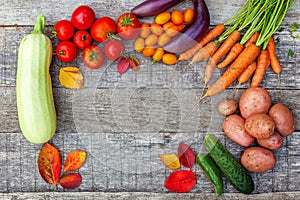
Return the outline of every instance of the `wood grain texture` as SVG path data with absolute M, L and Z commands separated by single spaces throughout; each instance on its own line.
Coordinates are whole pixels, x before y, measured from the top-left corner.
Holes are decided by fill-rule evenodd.
M 142 199 L 151 200 L 159 200 L 163 199 L 167 200 L 192 199 L 198 199 L 202 200 L 206 199 L 215 200 L 237 200 L 241 199 L 246 198 L 250 200 L 278 200 L 299 199 L 300 197 L 299 192 L 281 193 L 269 193 L 253 195 L 252 196 L 239 194 L 226 194 L 221 196 L 217 198 L 214 194 L 210 193 L 188 194 L 177 194 L 163 193 L 165 194 L 138 192 L 123 192 L 115 193 L 93 192 L 67 192 L 63 193 L 53 192 L 48 192 L 44 193 L 26 193 L 4 194 L 0 194 L 1 199 L 13 200 L 11 199 L 18 200 L 28 199 L 37 200 L 41 199 L 46 200 L 51 200 L 62 199 L 66 200 L 81 199 L 92 200 L 96 199 L 103 200 L 107 199 L 124 200 L 130 199 L 131 200 L 138 200 Z
M 130 71 L 121 76 L 116 71 L 116 64 L 107 62 L 101 69 L 93 71 L 85 67 L 79 55 L 75 61 L 67 64 L 61 62 L 54 56 L 50 70 L 57 113 L 57 133 L 50 142 L 60 150 L 63 162 L 68 153 L 75 149 L 82 149 L 88 152 L 86 163 L 79 171 L 83 178 L 82 186 L 74 190 L 56 189 L 44 182 L 37 171 L 37 157 L 42 145 L 34 145 L 25 140 L 21 133 L 18 122 L 15 93 L 18 47 L 22 38 L 31 32 L 38 13 L 43 13 L 47 18 L 46 34 L 50 37 L 53 24 L 60 19 L 70 19 L 71 13 L 77 6 L 85 4 L 94 8 L 97 17 L 108 15 L 115 19 L 123 12 L 128 11 L 143 0 L 99 1 L 87 0 L 72 2 L 54 0 L 50 2 L 33 0 L 29 1 L 2 0 L 0 10 L 0 180 L 0 199 L 216 199 L 212 185 L 197 165 L 193 169 L 198 176 L 198 183 L 189 194 L 169 194 L 163 186 L 165 178 L 172 172 L 160 162 L 158 154 L 176 152 L 178 143 L 183 141 L 190 145 L 197 152 L 205 152 L 203 145 L 203 138 L 206 133 L 214 133 L 238 160 L 244 148 L 230 141 L 222 132 L 222 124 L 224 117 L 218 114 L 216 108 L 219 101 L 229 96 L 234 85 L 227 91 L 215 97 L 206 99 L 189 114 L 190 109 L 199 96 L 203 85 L 202 76 L 206 62 L 201 62 L 184 72 L 180 70 L 188 63 L 183 62 L 176 65 L 176 70 L 160 63 L 152 65 L 150 59 L 146 59 L 132 51 L 132 44 L 127 44 L 130 53 L 138 57 L 141 63 L 141 71 L 137 73 Z M 225 179 L 225 193 L 219 199 L 300 199 L 300 122 L 300 80 L 300 40 L 292 39 L 287 30 L 287 26 L 283 26 L 284 30 L 275 34 L 280 41 L 276 51 L 283 68 L 280 85 L 276 76 L 269 68 L 262 84 L 271 94 L 273 102 L 286 104 L 292 111 L 296 121 L 296 130 L 294 134 L 284 139 L 284 147 L 275 152 L 277 163 L 274 169 L 264 173 L 251 174 L 255 182 L 255 193 L 247 196 L 238 193 Z M 84 75 L 86 88 L 82 90 L 71 90 L 64 88 L 59 84 L 58 75 L 60 67 L 68 65 L 78 66 Z M 242 5 L 243 1 L 222 1 L 212 0 L 206 1 L 210 10 L 212 26 L 225 21 Z M 289 11 L 283 24 L 296 22 L 300 20 L 299 10 L 300 2 L 296 1 L 295 5 Z M 190 1 L 185 1 L 176 7 L 182 9 L 192 5 Z M 246 83 L 237 91 L 236 100 L 250 83 Z M 214 73 L 212 83 L 224 71 L 217 69 Z M 296 54 L 289 58 L 287 54 L 290 48 Z M 54 38 L 53 43 L 55 47 L 59 41 Z M 152 21 L 151 17 L 143 20 Z

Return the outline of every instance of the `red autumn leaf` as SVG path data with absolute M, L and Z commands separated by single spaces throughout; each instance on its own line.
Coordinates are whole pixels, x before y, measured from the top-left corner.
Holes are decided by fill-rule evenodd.
M 60 185 L 64 188 L 69 189 L 73 189 L 79 186 L 82 182 L 82 178 L 80 174 L 76 173 L 68 173 L 70 174 L 63 175 L 60 180 Z
M 55 186 L 58 184 L 60 175 L 61 167 L 60 155 L 58 150 L 53 146 L 47 143 L 46 143 L 39 153 L 38 162 L 38 166 L 39 172 L 42 177 L 46 182 L 54 185 Z
M 175 192 L 181 193 L 190 191 L 195 186 L 197 178 L 195 174 L 191 171 L 187 170 L 181 170 L 171 173 L 170 175 L 167 179 L 165 183 L 165 187 L 169 190 Z
M 179 145 L 178 150 L 178 156 L 181 164 L 186 167 L 188 168 L 192 168 L 195 162 L 195 154 L 193 150 L 187 145 L 185 143 L 181 142 Z
M 82 166 L 86 159 L 86 152 L 81 150 L 75 150 L 71 152 L 70 152 L 67 157 L 64 166 L 64 172 L 66 172 L 76 170 L 80 168 Z

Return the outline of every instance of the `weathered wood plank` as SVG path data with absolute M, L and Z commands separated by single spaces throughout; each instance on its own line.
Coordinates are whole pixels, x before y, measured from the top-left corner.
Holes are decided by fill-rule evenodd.
M 295 192 L 291 193 L 277 193 L 261 194 L 250 196 L 243 195 L 239 194 L 230 194 L 222 196 L 218 198 L 213 194 L 210 193 L 206 194 L 201 193 L 199 194 L 176 194 L 154 193 L 148 193 L 144 192 L 138 193 L 130 193 L 126 192 L 116 193 L 92 192 L 82 192 L 78 193 L 74 192 L 58 193 L 54 192 L 54 193 L 48 192 L 50 193 L 23 193 L 1 194 L 2 199 L 10 200 L 14 199 L 17 200 L 30 199 L 34 200 L 39 199 L 47 200 L 58 199 L 64 199 L 68 200 L 75 199 L 81 199 L 83 198 L 88 200 L 91 199 L 97 199 L 101 200 L 108 199 L 114 199 L 119 200 L 130 199 L 134 200 L 143 199 L 147 200 L 153 199 L 151 200 L 187 199 L 200 199 L 198 200 L 207 199 L 217 199 L 224 200 L 239 199 L 246 198 L 250 200 L 267 200 L 271 199 L 278 200 L 299 199 L 299 193 Z
M 52 24 L 61 19 L 70 19 L 73 10 L 80 5 L 89 5 L 95 10 L 97 19 L 98 18 L 107 14 L 115 20 L 122 12 L 128 12 L 135 6 L 144 1 L 145 0 L 129 0 L 115 1 L 117 0 L 103 1 L 85 0 L 78 2 L 62 2 L 58 0 L 54 0 L 50 2 L 41 2 L 37 0 L 33 0 L 29 2 L 25 1 L 9 0 L 3 0 L 0 9 L 0 25 L 31 25 L 39 13 L 43 13 L 47 18 L 48 24 Z M 211 19 L 211 24 L 223 23 L 232 16 L 234 12 L 240 8 L 244 1 L 242 0 L 238 1 L 230 0 L 222 1 L 214 0 L 205 1 L 210 11 Z M 293 7 L 289 11 L 286 18 L 286 22 L 296 22 L 300 20 L 298 9 L 300 5 L 298 0 Z M 184 1 L 184 2 L 175 7 L 182 9 L 193 6 L 192 5 L 191 1 Z
M 219 101 L 227 97 L 232 91 L 228 90 L 220 95 L 205 100 L 189 114 L 190 110 L 197 98 L 197 95 L 202 91 L 199 89 L 179 89 L 123 88 L 112 89 L 86 89 L 75 91 L 62 88 L 57 88 L 53 90 L 57 114 L 57 132 L 68 133 L 76 132 L 87 133 L 116 133 L 125 132 L 129 133 L 144 132 L 152 133 L 167 132 L 184 132 L 188 133 L 214 131 L 222 131 L 222 124 L 225 116 L 219 115 L 216 108 Z M 0 129 L 2 133 L 12 132 L 16 133 L 20 132 L 18 121 L 14 87 L 0 87 L 0 103 L 0 121 L 1 119 Z M 273 103 L 282 103 L 288 106 L 292 110 L 296 124 L 296 129 L 300 131 L 300 103 L 297 99 L 300 94 L 300 90 L 268 90 L 272 97 Z M 237 92 L 237 100 L 244 89 Z
M 138 57 L 141 63 L 141 68 L 140 72 L 136 72 L 130 71 L 120 77 L 116 70 L 116 63 L 106 62 L 106 65 L 99 69 L 93 71 L 84 66 L 81 56 L 79 55 L 76 60 L 71 63 L 63 63 L 58 60 L 54 53 L 53 61 L 51 66 L 50 71 L 52 77 L 53 87 L 62 87 L 59 82 L 58 77 L 60 67 L 70 65 L 77 66 L 83 71 L 86 83 L 87 86 L 108 87 L 118 87 L 122 82 L 122 86 L 127 88 L 139 86 L 156 87 L 164 88 L 172 86 L 173 87 L 199 88 L 203 86 L 201 79 L 206 62 L 202 62 L 197 64 L 183 73 L 180 69 L 184 67 L 188 62 L 183 62 L 177 65 L 177 70 L 176 72 L 170 67 L 160 63 L 155 65 L 151 65 L 151 59 L 144 57 L 140 54 L 133 52 L 131 42 L 127 46 L 127 51 L 132 54 Z M 0 86 L 15 86 L 15 81 L 17 66 L 17 52 L 19 44 L 25 34 L 30 33 L 32 28 L 12 27 L 7 27 L 3 28 L 0 28 L 0 36 L 5 40 L 0 45 Z M 283 68 L 280 79 L 280 84 L 281 88 L 296 89 L 300 89 L 300 83 L 299 78 L 300 72 L 299 68 L 300 64 L 300 49 L 295 47 L 300 46 L 300 40 L 292 39 L 286 30 L 275 37 L 279 36 L 280 42 L 280 48 L 277 49 L 277 54 L 281 63 Z M 268 88 L 273 88 L 278 87 L 278 76 L 272 72 L 271 68 L 269 68 L 263 81 L 262 86 Z M 216 69 L 211 82 L 216 80 L 224 70 Z M 292 58 L 287 55 L 289 48 L 293 50 L 295 54 Z M 57 44 L 58 40 L 53 40 L 54 48 Z M 51 30 L 47 28 L 47 34 L 50 35 Z M 241 87 L 249 86 L 247 84 Z
M 103 200 L 107 199 L 124 200 L 126 199 L 135 200 L 143 199 L 148 200 L 163 200 L 196 199 L 203 200 L 208 199 L 215 200 L 213 199 L 224 200 L 246 199 L 253 200 L 279 200 L 300 199 L 300 192 L 288 192 L 269 193 L 252 195 L 232 194 L 225 194 L 220 197 L 216 197 L 215 194 L 211 193 L 185 194 L 158 193 L 136 192 L 119 192 L 115 193 L 97 192 L 66 192 L 62 193 L 52 192 L 46 192 L 44 193 L 22 193 L 0 194 L 0 198 L 7 200 L 21 200 L 25 199 L 40 200 L 40 199 L 47 200 L 51 200 L 62 199 L 66 200 L 81 199 L 91 200 L 96 199 Z

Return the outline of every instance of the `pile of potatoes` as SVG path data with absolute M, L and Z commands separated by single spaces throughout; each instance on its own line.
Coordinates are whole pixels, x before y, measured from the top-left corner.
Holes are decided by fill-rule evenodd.
M 224 132 L 231 140 L 240 145 L 246 147 L 250 146 L 254 141 L 256 139 L 258 145 L 247 148 L 243 153 L 241 159 L 241 163 L 249 172 L 263 172 L 272 169 L 276 163 L 276 158 L 272 151 L 281 148 L 283 144 L 283 138 L 291 134 L 295 131 L 295 123 L 291 111 L 284 105 L 279 103 L 272 105 L 270 94 L 264 89 L 264 88 L 256 87 L 247 89 L 241 96 L 239 102 L 237 102 L 233 99 L 227 99 L 219 103 L 218 110 L 220 113 L 227 116 L 223 123 L 223 128 Z M 239 114 L 234 114 L 239 106 Z

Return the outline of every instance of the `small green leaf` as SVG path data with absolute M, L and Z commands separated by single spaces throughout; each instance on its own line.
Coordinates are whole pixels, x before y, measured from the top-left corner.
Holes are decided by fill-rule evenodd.
M 294 51 L 290 49 L 289 48 L 288 55 L 288 56 L 293 57 L 294 55 Z

